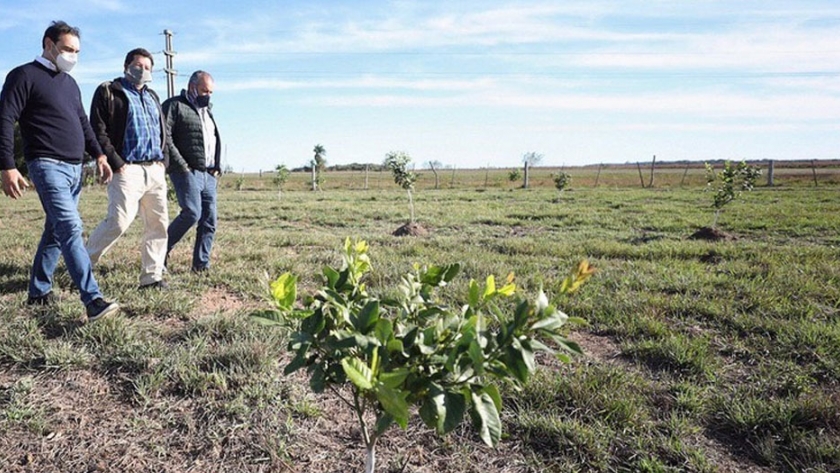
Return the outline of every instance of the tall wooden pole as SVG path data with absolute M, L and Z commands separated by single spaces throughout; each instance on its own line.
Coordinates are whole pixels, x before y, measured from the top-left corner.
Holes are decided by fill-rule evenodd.
M 176 53 L 172 48 L 172 38 L 173 34 L 171 30 L 166 29 L 163 33 L 165 37 L 166 48 L 163 52 L 165 56 L 166 62 L 164 70 L 167 76 L 167 97 L 170 98 L 175 95 L 175 77 L 178 73 L 174 68 L 174 56 Z

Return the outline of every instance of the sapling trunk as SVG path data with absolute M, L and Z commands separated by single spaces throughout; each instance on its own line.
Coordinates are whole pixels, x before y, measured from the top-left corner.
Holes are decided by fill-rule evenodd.
M 376 443 L 376 439 L 374 438 L 372 443 L 366 446 L 366 451 L 367 453 L 365 465 L 365 473 L 374 473 L 375 469 L 376 457 L 375 451 Z
M 358 391 L 354 390 L 354 397 L 352 405 L 358 419 L 362 437 L 366 450 L 365 473 L 373 473 L 375 470 L 376 457 L 375 450 L 377 441 L 379 436 L 375 429 L 373 433 L 370 432 L 364 419 L 364 415 L 366 408 L 366 402 L 364 398 L 360 396 Z
M 720 209 L 716 209 L 714 213 L 713 221 L 711 229 L 716 229 L 716 227 L 720 211 Z
M 407 190 L 409 200 L 410 214 L 410 223 L 415 223 L 415 212 L 412 193 L 410 189 Z

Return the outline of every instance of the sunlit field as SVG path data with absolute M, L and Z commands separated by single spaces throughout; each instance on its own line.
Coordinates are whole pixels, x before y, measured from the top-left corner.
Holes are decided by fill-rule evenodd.
M 462 273 L 443 293 L 450 302 L 463 300 L 469 280 L 513 273 L 519 290 L 530 295 L 561 280 L 576 263 L 586 258 L 598 271 L 561 309 L 588 322 L 569 331 L 586 353 L 567 364 L 542 356 L 538 373 L 522 391 L 504 391 L 503 440 L 497 449 L 486 448 L 468 423 L 442 439 L 415 416 L 406 431 L 392 427 L 379 445 L 380 472 L 692 471 L 840 472 L 840 168 L 777 167 L 773 188 L 762 175 L 755 189 L 723 209 L 716 226 L 732 238 L 714 242 L 689 238 L 698 229 L 712 224 L 713 213 L 702 167 L 658 166 L 654 174 L 644 165 L 567 168 L 572 184 L 561 193 L 553 187 L 552 174 L 561 169 L 533 168 L 528 190 L 505 169 L 471 170 L 422 170 L 413 195 L 417 220 L 429 233 L 421 237 L 391 235 L 409 216 L 408 197 L 385 171 L 326 172 L 319 192 L 310 191 L 310 174 L 296 172 L 279 190 L 272 173 L 226 174 L 220 183 L 218 232 L 209 273 L 189 273 L 192 239 L 184 240 L 170 257 L 168 292 L 138 292 L 140 221 L 101 259 L 96 275 L 107 296 L 121 302 L 121 315 L 87 324 L 76 292 L 62 265 L 57 272 L 56 289 L 63 300 L 53 309 L 37 310 L 25 305 L 28 272 L 44 220 L 36 194 L 30 190 L 20 201 L 5 200 L 0 212 L 0 465 L 3 472 L 67 471 L 264 472 L 362 471 L 364 452 L 354 418 L 333 396 L 312 394 L 304 376 L 283 377 L 282 368 L 290 359 L 285 332 L 256 325 L 248 315 L 267 306 L 267 280 L 289 270 L 299 276 L 302 292 L 316 290 L 323 265 L 339 265 L 338 251 L 347 237 L 369 241 L 373 270 L 368 290 L 387 294 L 414 264 L 463 263 Z M 104 217 L 107 202 L 104 187 L 85 188 L 80 206 L 87 233 Z

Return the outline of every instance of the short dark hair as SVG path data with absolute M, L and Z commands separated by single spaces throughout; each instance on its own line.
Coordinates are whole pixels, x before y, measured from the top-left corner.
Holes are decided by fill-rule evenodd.
M 124 68 L 128 67 L 129 64 L 134 61 L 135 56 L 141 56 L 150 59 L 152 67 L 154 64 L 154 60 L 152 54 L 147 50 L 143 48 L 135 48 L 127 53 L 124 63 Z
M 45 31 L 42 41 L 42 48 L 47 47 L 45 42 L 47 38 L 51 39 L 54 43 L 57 43 L 62 35 L 69 34 L 74 36 L 80 39 L 80 32 L 79 28 L 70 26 L 70 25 L 63 21 L 57 20 L 59 21 L 53 21 L 49 27 Z
M 208 72 L 200 70 L 196 70 L 198 71 L 193 72 L 189 79 L 188 84 L 196 86 L 202 78 L 207 77 L 211 80 L 213 80 L 212 76 Z

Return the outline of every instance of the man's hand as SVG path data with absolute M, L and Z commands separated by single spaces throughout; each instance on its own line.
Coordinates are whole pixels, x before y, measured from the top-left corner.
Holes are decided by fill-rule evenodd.
M 110 166 L 107 161 L 107 157 L 104 155 L 100 155 L 96 161 L 100 177 L 100 183 L 105 184 L 109 183 L 112 178 L 113 174 L 112 170 Z
M 22 196 L 24 190 L 29 187 L 29 183 L 27 181 L 20 173 L 17 169 L 1 170 L 0 175 L 2 178 L 2 185 L 4 194 L 14 199 L 16 199 Z

